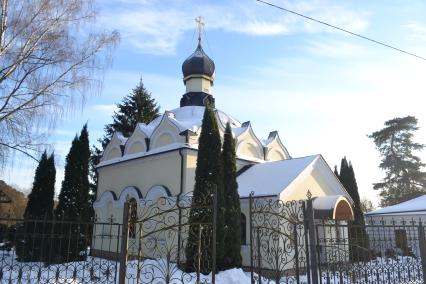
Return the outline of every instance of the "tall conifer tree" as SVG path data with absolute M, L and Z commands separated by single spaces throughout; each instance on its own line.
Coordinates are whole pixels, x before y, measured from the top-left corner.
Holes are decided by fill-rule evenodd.
M 90 195 L 89 172 L 90 149 L 89 142 L 89 134 L 87 128 L 87 124 L 85 124 L 82 129 L 79 138 L 79 158 L 80 166 L 81 186 L 79 196 L 79 204 L 81 212 L 81 219 L 84 221 L 89 221 L 92 216 L 92 200 Z
M 97 177 L 96 166 L 100 161 L 102 154 L 102 152 L 110 141 L 115 132 L 121 132 L 125 137 L 129 137 L 131 135 L 138 123 L 150 123 L 155 118 L 159 116 L 159 107 L 154 98 L 152 98 L 151 93 L 145 88 L 141 78 L 138 85 L 134 88 L 130 94 L 123 98 L 123 99 L 117 106 L 117 110 L 112 114 L 113 122 L 104 126 L 105 134 L 99 141 L 101 144 L 101 149 L 95 146 L 93 146 L 91 150 L 90 167 L 90 174 L 92 182 L 91 185 L 91 193 L 92 199 L 96 198 Z
M 46 150 L 42 155 L 36 170 L 32 190 L 28 197 L 28 201 L 27 206 L 25 210 L 24 217 L 31 219 L 36 219 L 51 218 L 53 212 L 55 187 L 56 171 L 54 163 L 54 155 L 52 154 L 48 158 Z
M 337 165 L 335 165 L 334 169 L 334 173 L 336 177 L 339 177 L 339 173 L 337 167 Z
M 64 178 L 58 200 L 58 204 L 55 210 L 55 216 L 60 219 L 63 218 L 69 220 L 84 220 L 88 215 L 88 208 L 90 208 L 89 198 L 88 163 L 90 152 L 88 147 L 89 143 L 88 138 L 87 125 L 84 125 L 79 137 L 76 135 L 73 140 L 71 147 L 66 159 Z
M 213 233 L 212 226 L 204 226 L 201 240 L 199 238 L 199 223 L 204 223 L 211 224 L 213 219 L 213 211 L 204 207 L 213 204 L 213 191 L 216 186 L 217 190 L 217 207 L 216 258 L 217 268 L 220 269 L 223 262 L 224 242 L 224 218 L 222 166 L 221 163 L 221 142 L 220 135 L 215 115 L 213 109 L 209 106 L 207 106 L 204 113 L 201 132 L 199 139 L 198 153 L 195 177 L 195 184 L 193 196 L 193 204 L 190 213 L 189 222 L 190 226 L 188 240 L 186 248 L 186 271 L 194 271 L 198 266 L 197 260 L 198 252 L 198 241 L 201 241 L 201 272 L 208 273 L 212 270 L 212 241 Z
M 374 190 L 380 190 L 381 206 L 388 206 L 400 203 L 417 197 L 426 193 L 426 173 L 424 170 L 425 165 L 415 153 L 420 150 L 424 149 L 425 145 L 413 141 L 414 134 L 419 128 L 417 125 L 417 119 L 413 115 L 400 118 L 396 118 L 386 121 L 384 128 L 367 136 L 373 140 L 382 158 L 379 167 L 385 172 L 385 176 L 382 181 L 374 184 Z
M 351 197 L 353 201 L 354 220 L 349 222 L 349 226 L 348 237 L 350 246 L 349 247 L 350 260 L 353 262 L 360 261 L 365 261 L 369 260 L 369 245 L 368 236 L 366 232 L 365 225 L 364 215 L 361 208 L 361 203 L 357 184 L 354 171 L 351 162 L 347 161 L 346 157 L 341 159 L 340 173 L 338 176 L 342 184 L 345 188 Z
M 79 141 L 77 134 L 73 139 L 70 150 L 66 158 L 64 174 L 64 178 L 62 182 L 61 190 L 58 199 L 58 204 L 55 210 L 55 218 L 60 219 L 65 218 L 71 220 L 76 220 L 80 212 L 79 211 L 77 206 L 78 200 L 77 195 L 78 189 L 81 185 L 81 178 L 79 175 L 79 157 L 78 159 Z
M 109 143 L 114 133 L 118 131 L 122 133 L 125 137 L 129 137 L 133 132 L 138 123 L 145 123 L 147 124 L 159 115 L 159 107 L 155 101 L 151 96 L 151 93 L 147 91 L 141 79 L 138 85 L 134 88 L 130 94 L 123 98 L 122 102 L 117 105 L 117 111 L 114 112 L 113 117 L 113 121 L 111 124 L 107 124 L 104 129 L 105 133 L 104 137 L 100 141 L 104 149 L 108 143 Z
M 18 228 L 16 244 L 16 251 L 19 261 L 45 261 L 47 257 L 50 245 L 46 244 L 42 238 L 49 232 L 50 232 L 49 223 L 47 223 L 42 226 L 33 220 L 40 219 L 44 219 L 46 222 L 52 218 L 54 202 L 55 182 L 55 178 L 56 172 L 54 162 L 54 154 L 51 154 L 48 158 L 46 150 L 42 155 L 36 170 L 32 190 L 28 197 L 28 201 L 24 216 L 24 225 Z
M 84 126 L 79 136 L 76 135 L 72 142 L 71 147 L 66 159 L 64 178 L 58 200 L 58 204 L 55 210 L 55 217 L 60 220 L 75 221 L 89 221 L 90 215 L 90 203 L 88 173 L 88 164 L 90 155 L 87 125 Z M 86 234 L 87 230 L 80 224 L 69 223 L 60 226 L 58 234 L 64 237 L 53 242 L 58 246 L 54 251 L 56 257 L 51 261 L 58 262 L 78 260 L 82 258 L 80 252 L 85 250 L 87 245 L 90 241 L 90 236 Z
M 224 255 L 222 267 L 223 269 L 227 269 L 237 267 L 241 267 L 242 263 L 241 250 L 241 217 L 240 198 L 238 192 L 237 174 L 236 165 L 235 143 L 230 124 L 228 121 L 225 131 L 222 155 L 223 175 L 223 189 L 225 210 L 224 214 L 225 226 Z

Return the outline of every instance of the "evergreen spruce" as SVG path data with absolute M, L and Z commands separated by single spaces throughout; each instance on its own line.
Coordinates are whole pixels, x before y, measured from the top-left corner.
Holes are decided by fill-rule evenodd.
M 421 170 L 426 166 L 414 153 L 423 149 L 425 145 L 417 143 L 413 141 L 414 132 L 418 130 L 417 120 L 413 115 L 400 118 L 395 118 L 385 122 L 384 128 L 369 135 L 368 137 L 373 139 L 377 149 L 382 157 L 379 167 L 385 172 L 385 176 L 382 181 L 374 184 L 374 189 L 380 190 L 381 206 L 388 206 L 400 203 L 420 196 L 426 193 L 426 172 Z
M 58 262 L 78 260 L 82 259 L 80 252 L 85 250 L 87 245 L 90 241 L 90 237 L 87 230 L 81 222 L 90 221 L 90 202 L 88 172 L 88 163 L 90 154 L 87 127 L 87 124 L 83 128 L 79 137 L 76 135 L 72 142 L 71 147 L 66 159 L 64 178 L 58 200 L 58 204 L 55 210 L 55 218 L 59 220 L 72 221 L 77 221 L 81 224 L 73 223 L 66 223 L 57 228 L 57 235 L 62 235 L 61 240 L 58 240 L 54 243 L 59 247 L 53 251 L 56 255 L 52 261 Z
M 337 165 L 335 165 L 334 169 L 334 173 L 336 177 L 339 177 L 339 173 L 337 167 Z
M 199 140 L 197 163 L 195 177 L 195 185 L 193 195 L 193 203 L 190 211 L 189 224 L 189 234 L 186 249 L 186 262 L 185 271 L 194 271 L 198 269 L 198 257 L 201 262 L 200 272 L 206 274 L 212 271 L 212 247 L 213 231 L 211 225 L 203 226 L 201 240 L 199 237 L 200 223 L 204 223 L 211 224 L 213 219 L 213 211 L 205 207 L 213 204 L 213 191 L 216 186 L 217 190 L 217 207 L 216 256 L 217 270 L 219 270 L 223 261 L 224 243 L 224 215 L 222 175 L 221 154 L 221 142 L 220 135 L 215 115 L 213 109 L 209 106 L 207 106 L 204 113 L 201 132 Z M 198 242 L 201 241 L 201 255 L 198 255 Z
M 139 83 L 132 91 L 132 93 L 125 97 L 121 103 L 116 105 L 118 110 L 114 112 L 113 119 L 113 123 L 106 125 L 104 129 L 105 133 L 104 137 L 100 141 L 104 149 L 111 140 L 112 137 L 115 132 L 121 132 L 125 137 L 129 137 L 133 132 L 138 123 L 145 123 L 147 124 L 155 118 L 159 116 L 159 107 L 155 101 L 151 96 L 151 93 L 146 90 L 141 79 Z
M 368 236 L 366 232 L 364 216 L 361 206 L 361 202 L 360 198 L 357 184 L 353 168 L 351 162 L 347 161 L 346 156 L 341 160 L 340 173 L 338 176 L 342 184 L 345 188 L 351 197 L 353 201 L 354 220 L 349 222 L 349 232 L 348 230 L 349 248 L 350 260 L 353 262 L 362 261 L 366 261 L 370 260 L 369 255 L 369 245 Z
M 27 219 L 42 219 L 46 218 L 50 219 L 52 216 L 54 204 L 55 181 L 56 175 L 56 171 L 54 163 L 54 156 L 53 154 L 48 157 L 46 151 L 42 155 L 36 170 L 32 190 L 28 197 L 28 202 L 25 210 L 24 217 Z
M 43 241 L 43 236 L 49 232 L 49 223 L 42 224 L 34 220 L 43 220 L 47 223 L 52 218 L 54 203 L 55 181 L 56 170 L 54 163 L 54 155 L 52 154 L 48 158 L 46 150 L 42 155 L 36 170 L 32 190 L 28 197 L 28 201 L 24 216 L 24 224 L 17 228 L 16 251 L 19 261 L 32 261 L 41 262 L 47 259 L 48 252 L 50 245 Z
M 90 161 L 91 193 L 92 200 L 96 199 L 96 194 L 98 175 L 97 176 L 96 165 L 99 163 L 102 156 L 102 152 L 111 140 L 112 137 L 115 132 L 121 132 L 125 137 L 129 137 L 131 135 L 138 123 L 143 123 L 148 124 L 154 119 L 159 116 L 159 107 L 155 101 L 151 96 L 151 93 L 147 91 L 141 79 L 138 85 L 134 88 L 130 94 L 123 98 L 122 102 L 117 105 L 117 109 L 112 116 L 113 122 L 104 126 L 105 134 L 99 141 L 101 144 L 101 149 L 95 146 L 92 147 Z
M 62 219 L 73 220 L 79 219 L 78 196 L 78 188 L 82 185 L 81 178 L 79 175 L 79 152 L 78 154 L 79 146 L 79 140 L 77 134 L 73 139 L 70 150 L 66 158 L 64 173 L 64 178 L 62 182 L 61 190 L 58 199 L 58 204 L 55 210 L 55 216 L 58 220 Z
M 86 124 L 83 128 L 79 137 L 76 135 L 73 140 L 71 147 L 66 159 L 64 178 L 58 200 L 58 204 L 55 210 L 55 215 L 57 219 L 74 220 L 84 220 L 87 216 L 87 208 L 89 208 L 88 199 L 89 186 L 88 183 L 88 165 L 89 155 L 87 126 Z
M 235 142 L 232 133 L 231 127 L 228 121 L 225 131 L 222 155 L 223 175 L 223 190 L 225 210 L 224 214 L 225 226 L 224 255 L 222 267 L 224 269 L 228 269 L 237 267 L 241 267 L 242 263 L 241 250 L 241 217 L 240 198 L 238 193 L 238 189 L 236 163 Z
M 90 150 L 92 152 L 90 153 L 89 166 L 89 189 L 90 203 L 92 204 L 96 201 L 97 195 L 97 191 L 98 175 L 96 167 L 100 162 L 100 160 L 102 156 L 102 150 L 97 147 L 94 144 Z M 92 205 L 91 212 L 91 216 L 94 217 L 94 210 Z
M 78 195 L 79 199 L 79 203 L 81 215 L 80 219 L 85 222 L 90 221 L 92 214 L 92 200 L 90 194 L 89 171 L 89 161 L 91 156 L 89 142 L 89 136 L 86 123 L 81 131 L 79 138 L 79 155 L 81 183 L 81 187 Z

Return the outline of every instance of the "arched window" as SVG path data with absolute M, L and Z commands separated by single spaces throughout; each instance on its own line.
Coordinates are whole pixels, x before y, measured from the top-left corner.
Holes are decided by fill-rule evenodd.
M 240 221 L 241 229 L 241 243 L 242 245 L 246 245 L 247 244 L 246 235 L 246 217 L 242 212 L 241 215 L 241 223 Z
M 137 203 L 135 199 L 133 198 L 129 200 L 129 238 L 135 238 L 136 236 L 136 231 L 137 213 Z

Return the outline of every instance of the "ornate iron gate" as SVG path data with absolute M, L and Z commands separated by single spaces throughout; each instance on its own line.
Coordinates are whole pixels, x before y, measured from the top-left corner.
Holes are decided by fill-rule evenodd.
M 212 194 L 203 198 L 195 199 L 191 193 L 173 197 L 162 197 L 157 200 L 146 200 L 140 207 L 128 202 L 123 215 L 127 215 L 127 228 L 123 228 L 128 232 L 127 244 L 123 243 L 125 259 L 121 261 L 126 267 L 125 273 L 120 274 L 120 283 L 187 283 L 191 282 L 202 283 L 215 283 L 215 263 L 216 223 L 215 219 L 216 213 L 216 195 Z M 195 218 L 201 214 L 212 217 L 202 220 Z M 185 258 L 190 255 L 190 259 Z
M 250 232 L 251 266 L 251 277 L 252 283 L 311 283 L 309 255 L 308 227 L 305 216 L 306 214 L 306 206 L 305 201 L 295 201 L 283 202 L 279 200 L 261 197 L 255 197 L 251 193 L 250 198 Z

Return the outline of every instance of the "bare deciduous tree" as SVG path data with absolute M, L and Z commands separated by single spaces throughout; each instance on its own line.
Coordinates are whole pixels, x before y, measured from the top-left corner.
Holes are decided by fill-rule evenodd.
M 372 201 L 364 197 L 361 200 L 361 211 L 362 209 L 363 213 L 367 213 L 375 210 L 376 208 L 372 202 Z
M 101 31 L 93 25 L 96 18 L 96 9 L 92 0 L 0 0 L 1 9 L 0 14 L 0 162 L 6 161 L 10 153 L 17 152 L 33 157 L 43 138 L 42 131 L 37 130 L 52 124 L 66 106 L 73 106 L 76 101 L 84 101 L 85 93 L 90 91 L 101 82 L 99 76 L 109 61 L 109 52 L 119 39 L 118 33 Z

